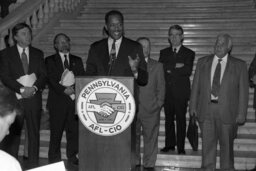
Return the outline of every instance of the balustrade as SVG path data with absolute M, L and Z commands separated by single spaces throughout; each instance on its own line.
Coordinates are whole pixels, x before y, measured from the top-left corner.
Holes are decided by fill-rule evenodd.
M 12 39 L 11 31 L 12 27 L 18 23 L 23 22 L 24 22 L 30 26 L 33 30 L 33 35 L 37 34 L 37 31 L 43 27 L 43 26 L 49 22 L 50 18 L 54 17 L 55 14 L 62 12 L 72 12 L 77 7 L 80 2 L 80 0 L 20 0 L 16 2 L 23 2 L 13 7 L 13 11 L 7 16 L 3 19 L 1 20 L 0 29 L 0 50 L 4 49 L 7 46 L 12 46 L 14 43 Z

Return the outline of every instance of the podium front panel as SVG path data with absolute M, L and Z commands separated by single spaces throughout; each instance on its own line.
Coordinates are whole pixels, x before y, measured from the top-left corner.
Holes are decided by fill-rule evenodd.
M 135 126 L 132 124 L 122 132 L 116 135 L 108 136 L 104 136 L 96 134 L 89 130 L 79 121 L 79 170 L 82 171 L 128 171 L 132 170 L 135 166 Z M 85 86 L 89 83 L 97 79 L 104 78 L 108 78 L 116 80 L 120 82 L 127 87 L 130 91 L 133 96 L 134 92 L 134 77 L 76 77 L 76 98 Z

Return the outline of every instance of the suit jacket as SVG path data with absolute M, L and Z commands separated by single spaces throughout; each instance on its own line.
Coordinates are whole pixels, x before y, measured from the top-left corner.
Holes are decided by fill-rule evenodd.
M 166 85 L 166 89 L 172 92 L 173 96 L 177 98 L 188 99 L 189 99 L 190 93 L 190 81 L 189 77 L 190 77 L 192 72 L 194 59 L 195 57 L 195 52 L 189 49 L 182 45 L 176 55 L 176 59 L 174 56 L 174 53 L 171 46 L 160 51 L 160 55 L 159 62 L 163 63 Z M 179 68 L 175 68 L 176 63 L 183 63 L 184 65 L 183 67 Z
M 221 84 L 218 100 L 219 106 L 220 106 L 219 111 L 221 115 L 221 119 L 223 123 L 230 124 L 236 123 L 236 119 L 241 119 L 245 121 L 247 112 L 248 100 L 248 78 L 247 67 L 245 62 L 232 56 L 228 56 L 226 67 L 224 73 Z M 192 91 L 190 101 L 190 112 L 195 111 L 198 117 L 199 121 L 203 121 L 210 118 L 209 108 L 211 97 L 211 67 L 214 55 L 210 55 L 202 58 L 198 61 L 192 87 Z
M 23 68 L 21 59 L 16 45 L 13 46 L 5 49 L 0 53 L 1 59 L 1 63 L 0 72 L 2 81 L 4 84 L 6 86 L 16 93 L 20 93 L 20 88 L 24 87 L 18 82 L 16 80 L 25 74 Z M 32 100 L 32 102 L 36 98 L 41 100 L 41 92 L 45 86 L 46 80 L 46 68 L 45 68 L 43 52 L 42 51 L 31 46 L 29 46 L 29 65 L 28 74 L 35 73 L 35 74 L 37 78 L 36 82 L 34 84 L 38 89 L 38 90 L 35 95 L 30 98 L 26 99 L 27 100 Z
M 129 62 L 128 56 L 132 57 L 134 60 L 138 54 L 140 61 L 138 71 L 138 77 L 136 81 L 139 85 L 143 85 L 147 84 L 148 76 L 146 69 L 146 63 L 143 54 L 142 48 L 140 44 L 139 43 L 124 37 L 123 36 L 122 40 L 116 60 L 112 70 L 112 76 L 132 76 L 133 78 L 133 74 L 130 67 Z M 110 60 L 108 48 L 108 39 L 106 38 L 92 44 L 89 51 L 88 58 L 86 64 L 87 64 L 86 69 L 86 75 L 95 76 L 107 76 L 109 68 L 109 60 Z
M 48 77 L 49 93 L 47 102 L 47 106 L 50 107 L 56 105 L 56 101 L 61 102 L 72 102 L 71 98 L 63 92 L 67 87 L 65 87 L 59 83 L 61 79 L 62 73 L 64 72 L 64 68 L 63 63 L 59 54 L 57 53 L 55 54 L 50 56 L 45 59 Z M 72 71 L 73 72 L 75 76 L 83 76 L 85 71 L 84 70 L 82 59 L 79 57 L 69 54 L 69 61 L 70 71 Z
M 249 78 L 250 87 L 255 88 L 256 86 L 253 82 L 252 80 L 254 75 L 256 74 L 256 54 L 255 56 L 249 67 L 249 72 L 248 70 Z M 256 108 L 256 92 L 254 89 L 254 98 L 253 107 Z
M 165 84 L 163 67 L 162 63 L 160 63 L 152 59 L 148 58 L 147 69 L 149 76 L 148 80 L 148 84 L 145 86 L 139 86 L 139 110 L 142 108 L 143 111 L 147 112 L 144 114 L 148 116 L 159 112 L 164 102 L 165 94 Z

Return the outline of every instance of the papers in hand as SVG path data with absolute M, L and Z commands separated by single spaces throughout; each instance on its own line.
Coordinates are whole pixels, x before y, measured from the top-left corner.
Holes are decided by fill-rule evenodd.
M 31 73 L 33 74 L 21 76 L 20 78 L 16 80 L 18 82 L 25 87 L 32 87 L 37 79 L 35 73 Z M 21 99 L 22 97 L 20 94 L 16 93 L 16 95 L 17 99 Z M 21 91 L 22 93 L 22 90 L 25 91 L 23 90 L 25 89 L 21 89 Z
M 61 79 L 60 84 L 66 87 L 67 87 L 71 86 L 75 84 L 75 77 L 72 71 L 70 71 L 67 69 L 65 69 L 61 77 Z M 73 95 L 70 95 L 70 97 L 73 101 L 75 98 L 75 94 L 71 94 Z

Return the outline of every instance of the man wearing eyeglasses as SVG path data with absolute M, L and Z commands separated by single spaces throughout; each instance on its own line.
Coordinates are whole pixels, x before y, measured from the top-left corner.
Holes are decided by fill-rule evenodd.
M 193 66 L 193 62 L 195 57 L 195 52 L 188 48 L 182 45 L 184 37 L 184 32 L 182 27 L 178 25 L 174 25 L 169 28 L 169 38 L 170 47 L 164 49 L 160 51 L 160 55 L 159 62 L 163 63 L 165 78 L 166 91 L 165 98 L 164 108 L 165 114 L 165 147 L 160 151 L 163 152 L 174 151 L 177 145 L 178 154 L 185 154 L 184 146 L 185 142 L 186 128 L 186 115 L 188 102 L 190 95 L 190 81 L 189 77 L 191 76 Z M 176 121 L 176 132 L 175 129 L 175 119 Z M 177 135 L 174 133 L 177 132 Z

